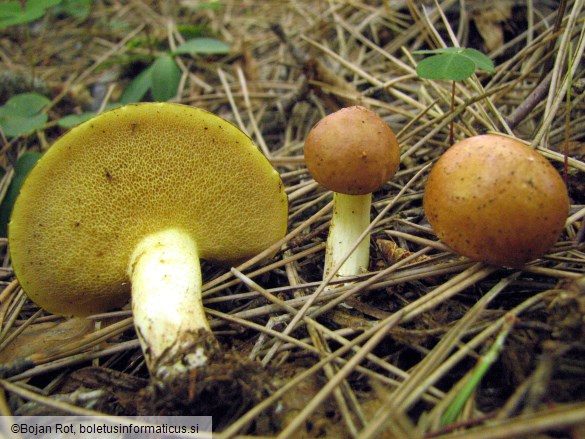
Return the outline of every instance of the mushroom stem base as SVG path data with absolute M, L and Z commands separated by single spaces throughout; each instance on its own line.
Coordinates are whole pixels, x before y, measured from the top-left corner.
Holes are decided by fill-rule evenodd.
M 250 360 L 234 350 L 223 351 L 215 348 L 216 342 L 211 333 L 202 334 L 202 343 L 208 342 L 209 358 L 206 366 L 191 370 L 188 376 L 157 383 L 154 379 L 151 385 L 144 389 L 148 392 L 143 400 L 145 413 L 186 416 L 213 416 L 213 430 L 225 428 L 258 403 L 269 396 L 272 389 L 272 373 L 264 369 L 260 363 Z
M 219 349 L 206 319 L 201 297 L 201 276 L 199 258 L 196 244 L 188 234 L 178 229 L 168 229 L 148 236 L 136 246 L 129 267 L 129 273 L 132 283 L 132 306 L 135 326 L 145 357 L 148 368 L 154 381 L 162 383 L 174 381 L 178 377 L 188 376 L 191 370 L 207 365 L 210 350 Z
M 358 195 L 348 195 L 334 192 L 334 209 L 326 248 L 324 278 L 328 277 L 330 273 L 350 251 L 364 231 L 370 225 L 370 211 L 372 194 Z M 337 272 L 336 277 L 344 277 L 357 275 L 368 269 L 369 261 L 369 235 L 364 238 Z

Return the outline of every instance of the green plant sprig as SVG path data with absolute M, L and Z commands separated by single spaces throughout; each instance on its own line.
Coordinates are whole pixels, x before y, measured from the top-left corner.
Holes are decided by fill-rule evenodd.
M 43 17 L 49 9 L 56 8 L 68 15 L 78 18 L 86 18 L 89 14 L 92 0 L 29 0 L 27 1 L 10 1 L 0 4 L 0 30 L 13 26 L 23 24 L 30 23 Z
M 506 339 L 514 325 L 515 321 L 513 315 L 507 316 L 503 326 L 494 342 L 485 354 L 481 356 L 479 361 L 473 370 L 462 379 L 465 383 L 463 387 L 442 415 L 440 422 L 441 427 L 453 423 L 462 411 L 464 406 L 476 390 L 491 367 L 499 357 L 504 347 Z
M 413 54 L 418 55 L 432 55 L 419 62 L 416 67 L 416 73 L 421 78 L 432 80 L 448 80 L 452 81 L 451 92 L 451 112 L 454 112 L 455 94 L 455 81 L 462 81 L 469 78 L 478 69 L 483 70 L 489 73 L 495 73 L 495 68 L 493 62 L 490 58 L 478 50 L 470 48 L 450 47 L 446 47 L 432 50 L 422 50 L 414 51 Z M 450 145 L 454 144 L 454 121 L 452 120 L 450 124 L 450 130 L 449 137 Z
M 134 79 L 129 85 L 121 98 L 121 102 L 126 104 L 140 101 L 146 94 L 150 90 L 153 99 L 157 101 L 167 101 L 175 97 L 180 81 L 182 73 L 174 57 L 184 55 L 198 56 L 223 55 L 230 53 L 230 46 L 224 42 L 214 38 L 206 37 L 197 37 L 189 40 L 180 45 L 173 51 L 165 51 L 156 57 L 153 63 L 147 67 L 139 74 Z

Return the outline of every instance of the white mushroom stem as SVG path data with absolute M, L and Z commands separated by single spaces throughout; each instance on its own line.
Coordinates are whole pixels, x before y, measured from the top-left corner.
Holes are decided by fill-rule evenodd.
M 331 272 L 351 250 L 370 223 L 371 193 L 363 195 L 348 195 L 334 192 L 334 209 L 327 241 L 325 260 L 324 278 L 328 277 Z M 369 261 L 369 236 L 366 236 L 337 272 L 336 277 L 344 277 L 357 275 L 368 269 Z
M 145 237 L 137 246 L 132 256 L 128 271 L 132 284 L 132 304 L 135 327 L 151 374 L 156 381 L 163 383 L 183 375 L 190 369 L 205 365 L 207 361 L 206 342 L 202 334 L 212 334 L 202 305 L 201 290 L 202 281 L 197 246 L 193 239 L 183 231 L 172 228 Z

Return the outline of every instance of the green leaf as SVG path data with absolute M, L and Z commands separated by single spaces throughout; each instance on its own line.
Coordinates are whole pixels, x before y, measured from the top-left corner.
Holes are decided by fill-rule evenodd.
M 96 116 L 98 112 L 86 112 L 79 114 L 74 114 L 63 117 L 59 119 L 57 123 L 60 127 L 65 128 L 71 128 L 92 118 Z M 116 108 L 122 105 L 118 103 L 107 104 L 104 110 L 105 112 L 111 109 Z
M 455 47 L 443 47 L 445 48 L 441 48 L 429 50 L 421 50 L 413 51 L 412 53 L 416 55 L 429 55 L 427 54 L 434 55 L 442 54 L 455 53 L 460 53 L 464 52 L 465 48 Z
M 49 99 L 37 93 L 23 93 L 14 96 L 8 100 L 4 106 L 2 107 L 6 113 L 26 117 L 35 115 L 41 111 L 44 107 L 50 103 Z
M 51 7 L 55 6 L 61 3 L 62 0 L 27 0 L 26 3 L 26 8 L 38 8 L 47 9 Z
M 217 10 L 223 7 L 223 4 L 219 1 L 209 1 L 207 2 L 202 2 L 196 3 L 186 2 L 185 5 L 186 6 L 193 10 Z
M 27 152 L 22 154 L 14 168 L 14 176 L 10 184 L 0 207 L 0 236 L 5 237 L 7 236 L 7 228 L 13 207 L 21 187 L 29 173 L 36 164 L 42 154 L 38 152 Z
M 9 117 L 0 115 L 0 125 L 4 133 L 8 137 L 17 137 L 28 134 L 43 127 L 48 122 L 48 117 L 45 113 L 30 117 L 13 116 Z
M 24 8 L 22 2 L 18 1 L 11 1 L 0 3 L 0 19 L 22 16 L 29 12 L 33 10 L 44 10 L 59 3 L 62 0 L 30 0 L 25 3 Z
M 194 55 L 198 54 L 213 55 L 227 54 L 230 50 L 230 46 L 222 41 L 212 38 L 200 37 L 202 38 L 194 38 L 189 40 L 177 47 L 174 53 L 177 54 L 189 54 Z
M 61 0 L 27 0 L 24 10 L 20 1 L 11 1 L 0 4 L 0 30 L 13 25 L 24 24 L 34 21 L 42 17 L 45 13 L 47 8 L 54 6 L 60 3 Z
M 128 104 L 137 102 L 141 101 L 151 87 L 152 83 L 152 75 L 153 65 L 152 65 L 145 69 L 139 74 L 134 79 L 128 86 L 124 92 L 120 100 L 121 104 Z
M 472 75 L 476 69 L 484 70 L 490 73 L 494 73 L 495 69 L 492 60 L 481 52 L 475 49 L 454 47 L 446 47 L 432 50 L 424 50 L 414 51 L 413 54 L 420 55 L 434 55 L 419 62 L 416 68 L 417 73 L 420 77 L 428 79 L 462 80 L 466 79 Z
M 94 117 L 97 114 L 94 112 L 85 112 L 81 114 L 74 114 L 63 117 L 59 119 L 57 123 L 59 127 L 66 128 L 71 128 Z
M 195 38 L 202 37 L 211 33 L 211 29 L 208 25 L 196 24 L 181 24 L 177 25 L 177 29 L 183 37 L 187 39 L 191 39 Z
M 155 101 L 168 101 L 176 96 L 181 76 L 181 71 L 172 57 L 167 55 L 165 55 L 158 58 L 152 65 L 151 84 L 151 93 Z
M 26 93 L 13 96 L 8 100 L 4 106 L 0 107 L 0 125 L 5 135 L 9 137 L 17 137 L 31 132 L 44 126 L 48 119 L 48 115 L 42 112 L 43 108 L 50 103 L 49 99 L 41 95 L 34 93 Z
M 498 359 L 503 351 L 505 342 L 513 326 L 513 320 L 505 322 L 493 344 L 485 354 L 481 356 L 476 366 L 459 381 L 462 385 L 452 399 L 450 404 L 445 409 L 440 420 L 440 426 L 446 426 L 455 422 L 465 406 L 492 366 Z M 505 279 L 499 282 L 506 282 Z
M 417 64 L 416 69 L 417 74 L 422 78 L 434 80 L 451 80 L 458 81 L 467 79 L 475 72 L 475 63 L 470 59 L 465 56 L 458 54 L 438 54 L 422 60 Z
M 481 52 L 475 49 L 467 48 L 461 54 L 465 56 L 472 60 L 475 64 L 476 68 L 486 71 L 490 73 L 495 73 L 495 70 L 493 62 L 490 58 Z
M 60 8 L 68 15 L 80 19 L 84 19 L 89 16 L 93 0 L 64 0 Z
M 8 15 L 0 19 L 0 30 L 4 29 L 11 26 L 21 24 L 28 23 L 36 20 L 42 17 L 45 13 L 45 9 L 27 9 L 26 11 L 11 15 L 9 15 L 7 11 L 4 12 Z
M 21 15 L 24 12 L 21 3 L 17 1 L 11 1 L 4 3 L 0 4 L 0 19 L 4 19 L 13 17 Z

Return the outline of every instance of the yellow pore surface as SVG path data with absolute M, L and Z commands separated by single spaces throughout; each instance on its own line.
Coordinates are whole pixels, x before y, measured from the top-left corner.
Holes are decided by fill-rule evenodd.
M 9 240 L 14 270 L 25 292 L 39 305 L 53 313 L 81 315 L 104 311 L 122 305 L 128 300 L 130 289 L 127 268 L 132 252 L 139 241 L 149 234 L 173 227 L 187 231 L 196 241 L 200 257 L 210 261 L 231 264 L 257 254 L 282 237 L 286 233 L 287 201 L 279 175 L 248 137 L 233 125 L 206 111 L 178 104 L 153 103 L 131 105 L 107 112 L 73 129 L 57 141 L 38 163 L 25 183 L 14 208 L 9 229 Z

